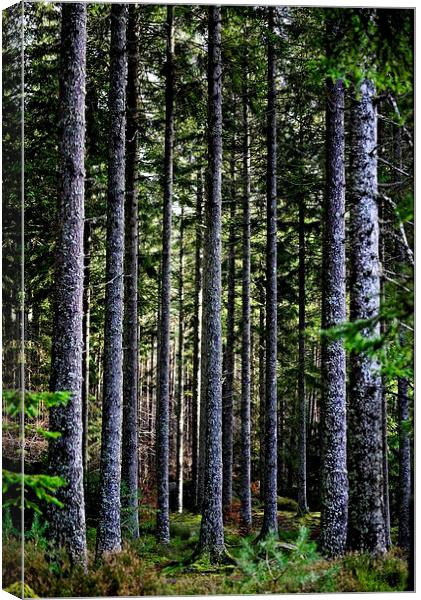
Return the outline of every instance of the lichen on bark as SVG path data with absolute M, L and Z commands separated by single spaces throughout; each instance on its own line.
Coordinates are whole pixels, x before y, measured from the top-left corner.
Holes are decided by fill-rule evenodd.
M 138 496 L 138 332 L 138 193 L 137 186 L 138 142 L 138 127 L 139 43 L 137 6 L 131 3 L 129 10 L 127 33 L 128 61 L 127 95 L 126 160 L 125 252 L 124 271 L 125 272 L 123 337 L 124 341 L 123 368 L 123 429 L 122 452 L 122 481 L 125 485 L 122 489 L 122 505 L 126 510 L 127 515 L 124 533 L 133 538 L 139 538 Z
M 348 418 L 349 523 L 348 528 L 348 545 L 351 549 L 379 554 L 386 552 L 386 544 L 383 511 L 382 420 L 382 407 L 380 365 L 377 357 L 361 351 L 353 351 L 350 356 L 350 392 Z M 375 101 L 375 86 L 371 80 L 365 79 L 361 84 L 351 105 L 351 122 L 350 209 L 350 321 L 366 320 L 378 316 L 380 300 L 379 233 L 377 198 L 377 109 Z M 379 324 L 372 328 L 366 326 L 360 333 L 367 338 L 379 335 Z
M 221 181 L 222 159 L 222 91 L 221 80 L 222 74 L 221 51 L 221 8 L 214 5 L 208 8 L 209 19 L 208 24 L 209 39 L 208 60 L 208 163 L 207 196 L 205 206 L 205 230 L 203 268 L 203 295 L 202 378 L 201 392 L 206 413 L 206 436 L 204 470 L 204 487 L 202 505 L 202 518 L 199 542 L 195 554 L 207 555 L 212 563 L 217 563 L 225 560 L 224 533 L 222 511 L 222 340 L 221 313 Z
M 343 340 L 333 340 L 325 336 L 322 340 L 322 400 L 321 415 L 322 437 L 321 500 L 321 547 L 324 554 L 331 557 L 344 554 L 346 542 L 348 507 L 348 480 L 346 458 L 346 371 L 345 352 Z M 325 331 L 346 321 L 345 278 L 345 134 L 344 113 L 345 89 L 342 80 L 333 81 L 329 80 L 327 84 L 326 113 L 326 189 L 324 219 L 323 262 L 322 326 Z
M 167 50 L 165 70 L 166 76 L 166 87 L 165 92 L 166 112 L 164 152 L 164 187 L 162 247 L 161 282 L 161 298 L 159 332 L 159 354 L 157 392 L 156 441 L 156 468 L 158 501 L 157 524 L 157 540 L 163 544 L 168 544 L 170 539 L 169 520 L 169 384 L 170 358 L 170 310 L 171 276 L 170 268 L 171 254 L 172 220 L 174 123 L 173 61 L 174 57 L 174 6 L 167 6 Z
M 266 387 L 265 410 L 265 472 L 264 495 L 264 517 L 260 536 L 265 536 L 270 533 L 278 531 L 277 512 L 277 190 L 276 169 L 277 152 L 276 129 L 276 87 L 275 83 L 276 69 L 276 63 L 274 43 L 273 39 L 275 26 L 274 17 L 275 8 L 268 7 L 268 95 L 267 118 L 267 216 L 266 281 Z
M 59 184 L 59 199 L 58 232 L 56 250 L 54 314 L 54 329 L 52 343 L 52 369 L 51 386 L 53 391 L 71 391 L 70 399 L 67 405 L 52 408 L 50 414 L 50 429 L 60 433 L 61 437 L 51 440 L 49 448 L 49 463 L 51 472 L 66 479 L 66 485 L 58 490 L 57 497 L 63 504 L 63 509 L 51 504 L 50 511 L 50 534 L 56 545 L 65 547 L 69 553 L 71 560 L 86 567 L 87 557 L 83 484 L 82 427 L 82 370 L 83 272 L 84 190 L 85 167 L 84 160 L 85 126 L 86 35 L 86 5 L 80 3 L 62 4 L 62 19 L 60 63 Z
M 110 82 L 109 99 L 109 148 L 106 253 L 106 279 L 104 333 L 104 374 L 102 416 L 102 437 L 100 467 L 99 518 L 97 534 L 96 552 L 97 557 L 121 550 L 120 506 L 122 423 L 123 368 L 122 332 L 123 326 L 123 277 L 124 243 L 125 157 L 125 134 L 126 120 L 125 115 L 127 60 L 126 35 L 127 17 L 127 5 L 113 4 L 111 8 Z

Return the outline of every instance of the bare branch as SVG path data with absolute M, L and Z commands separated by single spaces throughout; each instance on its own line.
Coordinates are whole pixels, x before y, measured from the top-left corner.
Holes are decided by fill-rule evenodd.
M 392 163 L 385 159 L 379 156 L 376 158 L 383 163 L 387 165 L 393 169 L 397 172 L 407 177 L 410 177 L 410 174 L 394 165 Z
M 396 203 L 389 197 L 385 195 L 381 194 L 377 197 L 389 203 L 393 208 L 397 217 L 398 221 L 401 240 L 405 250 L 408 260 L 413 268 L 414 265 L 414 257 L 413 252 L 408 243 L 403 223 L 399 216 L 397 209 Z

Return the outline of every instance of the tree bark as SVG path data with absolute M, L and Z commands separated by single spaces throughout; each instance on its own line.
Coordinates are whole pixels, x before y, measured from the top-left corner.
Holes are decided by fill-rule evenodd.
M 299 201 L 299 333 L 298 352 L 299 356 L 298 375 L 299 425 L 299 458 L 298 481 L 298 512 L 302 515 L 308 513 L 307 496 L 307 424 L 306 401 L 305 368 L 306 347 L 305 343 L 306 323 L 305 319 L 306 295 L 306 267 L 305 260 L 306 256 L 305 239 L 305 214 L 304 197 L 300 196 Z
M 381 382 L 382 404 L 382 444 L 383 466 L 383 499 L 385 530 L 386 546 L 388 549 L 392 546 L 390 527 L 389 479 L 388 450 L 388 430 L 387 421 L 388 409 L 387 386 L 387 377 L 383 373 Z M 381 304 L 384 304 L 385 294 L 385 280 L 384 273 L 386 257 L 386 239 L 388 234 L 386 226 L 387 216 L 386 204 L 383 199 L 379 204 L 379 257 L 381 269 L 380 290 Z M 378 149 L 379 154 L 383 154 L 384 148 L 384 134 L 383 123 L 379 118 L 378 123 Z M 382 336 L 385 332 L 387 327 L 384 318 L 380 323 L 380 332 Z
M 169 437 L 170 441 L 169 450 L 170 463 L 172 463 L 172 458 L 176 456 L 177 433 L 176 410 L 176 387 L 177 363 L 176 359 L 177 353 L 177 340 L 175 334 L 170 351 L 170 369 L 169 392 L 169 402 L 170 406 L 169 408 L 170 420 Z
M 266 296 L 266 393 L 265 416 L 265 454 L 264 517 L 260 536 L 265 536 L 271 532 L 277 533 L 278 529 L 277 514 L 277 182 L 276 178 L 277 170 L 276 113 L 276 88 L 275 84 L 276 70 L 276 63 L 274 43 L 274 7 L 268 7 L 268 72 L 267 149 L 267 229 L 266 274 L 267 279 Z
M 183 375 L 184 361 L 184 262 L 184 206 L 181 212 L 180 222 L 179 257 L 179 321 L 178 340 L 177 363 L 177 435 L 176 462 L 177 507 L 179 513 L 183 513 L 183 497 L 184 455 L 184 413 L 185 409 L 184 394 L 184 379 Z
M 206 450 L 204 468 L 204 488 L 200 536 L 197 553 L 208 555 L 211 562 L 216 563 L 221 561 L 225 553 L 222 511 L 222 391 L 221 387 L 222 375 L 221 287 L 221 181 L 222 159 L 222 97 L 221 30 L 221 10 L 219 6 L 213 5 L 208 8 L 208 157 L 208 182 L 207 199 L 205 207 L 205 230 L 203 272 L 203 321 L 202 354 L 203 359 L 201 392 L 203 396 L 206 413 Z
M 82 368 L 83 383 L 82 386 L 82 420 L 83 426 L 82 443 L 83 465 L 84 489 L 86 492 L 88 468 L 88 436 L 89 414 L 90 369 L 90 273 L 91 231 L 91 226 L 90 221 L 85 220 L 84 225 L 84 278 L 83 301 L 83 345 Z
M 400 492 L 399 503 L 398 538 L 398 545 L 408 551 L 409 551 L 411 543 L 410 509 L 411 497 L 411 455 L 409 433 L 408 428 L 410 424 L 409 417 L 409 400 L 408 393 L 409 383 L 407 377 L 398 377 L 398 383 L 399 443 L 399 488 Z M 394 163 L 398 168 L 402 169 L 402 160 L 401 129 L 395 126 L 394 135 Z M 406 258 L 405 248 L 399 241 L 397 249 L 398 262 L 400 263 L 400 269 L 404 266 Z M 400 334 L 400 346 L 405 347 L 405 334 L 403 329 Z M 394 171 L 394 181 L 398 179 L 396 171 Z
M 348 482 L 346 458 L 346 361 L 343 339 L 333 340 L 323 336 L 322 341 L 322 384 L 321 417 L 322 444 L 321 493 L 321 547 L 324 554 L 332 557 L 341 555 L 345 552 L 347 525 L 348 503 Z M 329 80 L 327 84 L 326 123 L 326 189 L 324 219 L 323 266 L 322 329 L 326 330 L 339 325 L 346 321 L 345 254 L 345 137 L 344 114 L 345 93 L 343 82 Z
M 398 380 L 398 397 L 399 419 L 399 516 L 398 539 L 398 545 L 406 550 L 409 550 L 411 541 L 410 522 L 411 480 L 411 473 L 410 444 L 408 428 L 409 421 L 408 382 L 407 377 L 400 377 Z
M 104 336 L 104 379 L 102 421 L 102 437 L 100 471 L 100 502 L 96 549 L 98 558 L 105 554 L 121 551 L 120 511 L 121 454 L 122 426 L 123 364 L 122 341 L 123 311 L 124 212 L 125 178 L 125 132 L 126 120 L 125 113 L 126 91 L 126 39 L 127 5 L 114 4 L 111 8 L 110 83 L 109 100 L 110 125 L 109 144 L 107 222 L 106 257 L 106 278 Z
M 158 370 L 155 359 L 159 356 L 158 346 L 155 349 L 155 338 L 153 334 L 151 340 L 150 365 L 148 377 L 149 381 L 149 395 L 148 414 L 146 419 L 148 440 L 148 450 L 147 467 L 149 484 L 152 487 L 156 485 L 155 458 L 153 450 L 155 446 L 154 441 L 154 434 L 156 427 L 156 416 L 157 396 L 156 392 L 157 388 L 156 383 L 157 379 L 156 374 Z
M 85 211 L 84 234 L 84 280 L 83 303 L 83 348 L 82 371 L 83 375 L 82 394 L 82 404 L 83 438 L 82 437 L 84 472 L 84 490 L 86 495 L 88 474 L 89 417 L 90 373 L 90 348 L 91 294 L 90 278 L 91 270 L 91 253 L 92 233 L 93 225 L 92 220 L 86 217 L 86 212 L 87 202 L 92 199 L 94 188 L 93 179 L 88 171 L 85 188 Z M 92 161 L 95 155 L 96 148 L 95 131 L 96 130 L 95 119 L 97 108 L 97 95 L 93 89 L 92 82 L 87 82 L 86 103 L 86 143 L 87 149 L 86 154 Z
M 165 544 L 169 543 L 170 538 L 169 525 L 169 381 L 170 359 L 170 298 L 171 288 L 170 273 L 171 251 L 172 220 L 173 176 L 174 115 L 174 21 L 174 7 L 169 5 L 167 9 L 167 45 L 165 70 L 166 78 L 165 100 L 166 104 L 166 115 L 164 161 L 164 195 L 163 218 L 163 241 L 162 260 L 161 291 L 160 336 L 158 371 L 158 389 L 156 431 L 156 467 L 158 498 L 157 527 L 157 538 L 160 543 Z
M 194 315 L 193 326 L 194 343 L 193 341 L 193 371 L 192 394 L 192 478 L 193 488 L 192 493 L 195 510 L 199 503 L 199 438 L 200 406 L 199 402 L 200 394 L 200 338 L 201 308 L 201 295 L 202 277 L 201 266 L 202 244 L 202 206 L 203 200 L 202 196 L 203 192 L 202 175 L 199 170 L 197 184 L 196 217 L 195 263 Z
M 265 297 L 264 290 L 262 287 L 261 294 L 261 304 L 259 310 L 259 443 L 259 458 L 260 486 L 259 495 L 261 500 L 264 500 L 265 459 L 265 388 L 266 390 L 265 381 Z
M 66 406 L 57 406 L 50 410 L 50 429 L 61 433 L 61 437 L 50 442 L 49 451 L 49 463 L 52 474 L 65 478 L 67 483 L 58 490 L 57 497 L 64 505 L 63 509 L 51 505 L 50 522 L 50 532 L 55 543 L 66 548 L 73 562 L 79 563 L 86 568 L 87 556 L 83 486 L 82 425 L 82 369 L 83 273 L 84 189 L 85 168 L 84 161 L 85 127 L 86 34 L 86 5 L 79 3 L 62 5 L 62 18 L 60 62 L 60 127 L 59 150 L 59 229 L 56 249 L 54 325 L 52 359 L 52 391 L 70 391 L 70 399 Z
M 246 66 L 244 74 L 245 82 L 243 93 L 243 171 L 244 182 L 243 205 L 243 224 L 242 289 L 242 353 L 241 376 L 241 482 L 240 495 L 241 500 L 240 519 L 240 526 L 243 534 L 249 534 L 252 523 L 251 500 L 251 416 L 250 412 L 251 396 L 251 305 L 250 296 L 251 274 L 251 252 L 250 248 L 251 240 L 250 215 L 250 147 L 251 141 L 249 128 L 248 109 L 248 96 L 247 73 L 248 65 L 246 60 Z
M 129 9 L 127 34 L 128 58 L 126 152 L 125 261 L 124 270 L 125 274 L 124 342 L 123 367 L 123 433 L 122 456 L 122 481 L 124 485 L 122 492 L 122 505 L 126 510 L 126 518 L 123 531 L 131 538 L 139 538 L 138 499 L 138 436 L 137 425 L 138 403 L 138 236 L 138 201 L 137 178 L 138 134 L 138 105 L 139 59 L 138 15 L 136 5 L 130 4 Z
M 380 365 L 377 358 L 362 352 L 353 351 L 350 357 L 350 390 L 348 436 L 349 502 L 348 544 L 351 549 L 382 554 L 386 549 L 383 508 L 382 421 Z M 377 133 L 377 110 L 374 102 L 375 88 L 371 80 L 364 80 L 358 91 L 359 97 L 353 100 L 351 110 L 352 139 L 350 172 L 351 178 L 350 242 L 351 256 L 351 268 L 350 289 L 351 293 L 350 316 L 352 321 L 365 320 L 378 315 L 380 295 L 379 249 L 379 231 L 377 201 L 377 159 L 376 155 Z M 379 335 L 379 325 L 372 331 L 365 327 L 360 333 L 366 338 Z
M 385 534 L 386 546 L 388 550 L 392 546 L 390 526 L 390 514 L 389 491 L 389 471 L 388 448 L 388 439 L 387 417 L 388 413 L 387 404 L 387 392 L 385 382 L 382 380 L 382 443 L 383 465 L 383 500 L 384 514 Z
M 223 487 L 222 498 L 224 515 L 231 511 L 232 499 L 233 444 L 233 408 L 235 355 L 234 351 L 235 341 L 235 283 L 236 271 L 235 267 L 236 247 L 236 209 L 235 186 L 235 157 L 233 148 L 231 157 L 230 174 L 230 216 L 228 248 L 227 282 L 228 289 L 227 300 L 227 328 L 224 365 L 223 404 L 222 436 L 223 452 Z

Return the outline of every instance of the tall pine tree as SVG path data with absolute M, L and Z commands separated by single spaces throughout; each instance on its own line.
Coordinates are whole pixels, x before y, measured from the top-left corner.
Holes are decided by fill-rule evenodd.
M 221 23 L 221 8 L 214 5 L 208 8 L 208 167 L 207 194 L 205 208 L 205 227 L 203 270 L 203 296 L 202 379 L 201 394 L 203 395 L 206 414 L 206 436 L 204 474 L 204 490 L 202 504 L 202 519 L 197 553 L 208 555 L 211 562 L 216 563 L 220 562 L 225 554 L 222 508 L 222 341 L 221 314 L 221 181 L 222 159 L 222 98 Z
M 55 323 L 52 345 L 52 369 L 51 386 L 53 391 L 70 391 L 70 398 L 66 406 L 60 405 L 50 409 L 50 429 L 61 434 L 59 438 L 50 440 L 49 462 L 52 473 L 65 479 L 66 485 L 58 490 L 58 498 L 63 504 L 63 509 L 51 504 L 50 533 L 55 543 L 66 548 L 72 560 L 86 567 L 87 559 L 83 485 L 82 425 L 82 365 L 83 275 L 84 189 L 85 168 L 84 161 L 85 129 L 86 30 L 86 5 L 79 3 L 62 5 L 62 16 L 60 66 L 59 208 L 58 219 L 59 226 L 56 249 L 54 315 Z
M 113 4 L 111 8 L 110 82 L 109 97 L 109 145 L 107 221 L 105 308 L 104 331 L 104 375 L 100 477 L 100 502 L 96 549 L 98 557 L 121 549 L 120 489 L 121 475 L 122 413 L 123 379 L 123 352 L 122 345 L 123 311 L 124 214 L 125 188 L 125 138 L 126 118 L 125 114 L 127 62 L 126 33 L 127 19 L 127 5 Z

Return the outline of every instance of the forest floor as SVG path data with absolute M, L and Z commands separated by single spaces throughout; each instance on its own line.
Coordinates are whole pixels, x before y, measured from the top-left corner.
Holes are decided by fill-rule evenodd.
M 316 541 L 319 525 L 319 513 L 310 513 L 304 517 L 298 517 L 292 499 L 278 499 L 280 540 L 270 540 L 265 544 L 254 543 L 263 515 L 263 507 L 256 501 L 253 507 L 253 532 L 247 537 L 239 534 L 239 502 L 235 502 L 225 528 L 226 549 L 233 563 L 214 568 L 205 562 L 189 562 L 197 543 L 200 529 L 200 516 L 189 512 L 171 514 L 171 542 L 168 548 L 158 547 L 154 536 L 155 510 L 143 505 L 140 512 L 141 534 L 138 540 L 124 543 L 123 551 L 98 565 L 94 563 L 96 530 L 88 527 L 89 567 L 87 574 L 71 568 L 65 556 L 52 557 L 40 525 L 33 525 L 25 543 L 25 576 L 27 597 L 178 595 L 244 594 L 259 593 L 401 591 L 406 589 L 407 565 L 404 556 L 395 548 L 382 558 L 373 558 L 366 555 L 350 554 L 339 560 L 327 561 L 318 554 Z M 3 587 L 13 592 L 19 577 L 19 559 L 20 545 L 18 539 L 6 532 L 8 539 L 3 539 Z

